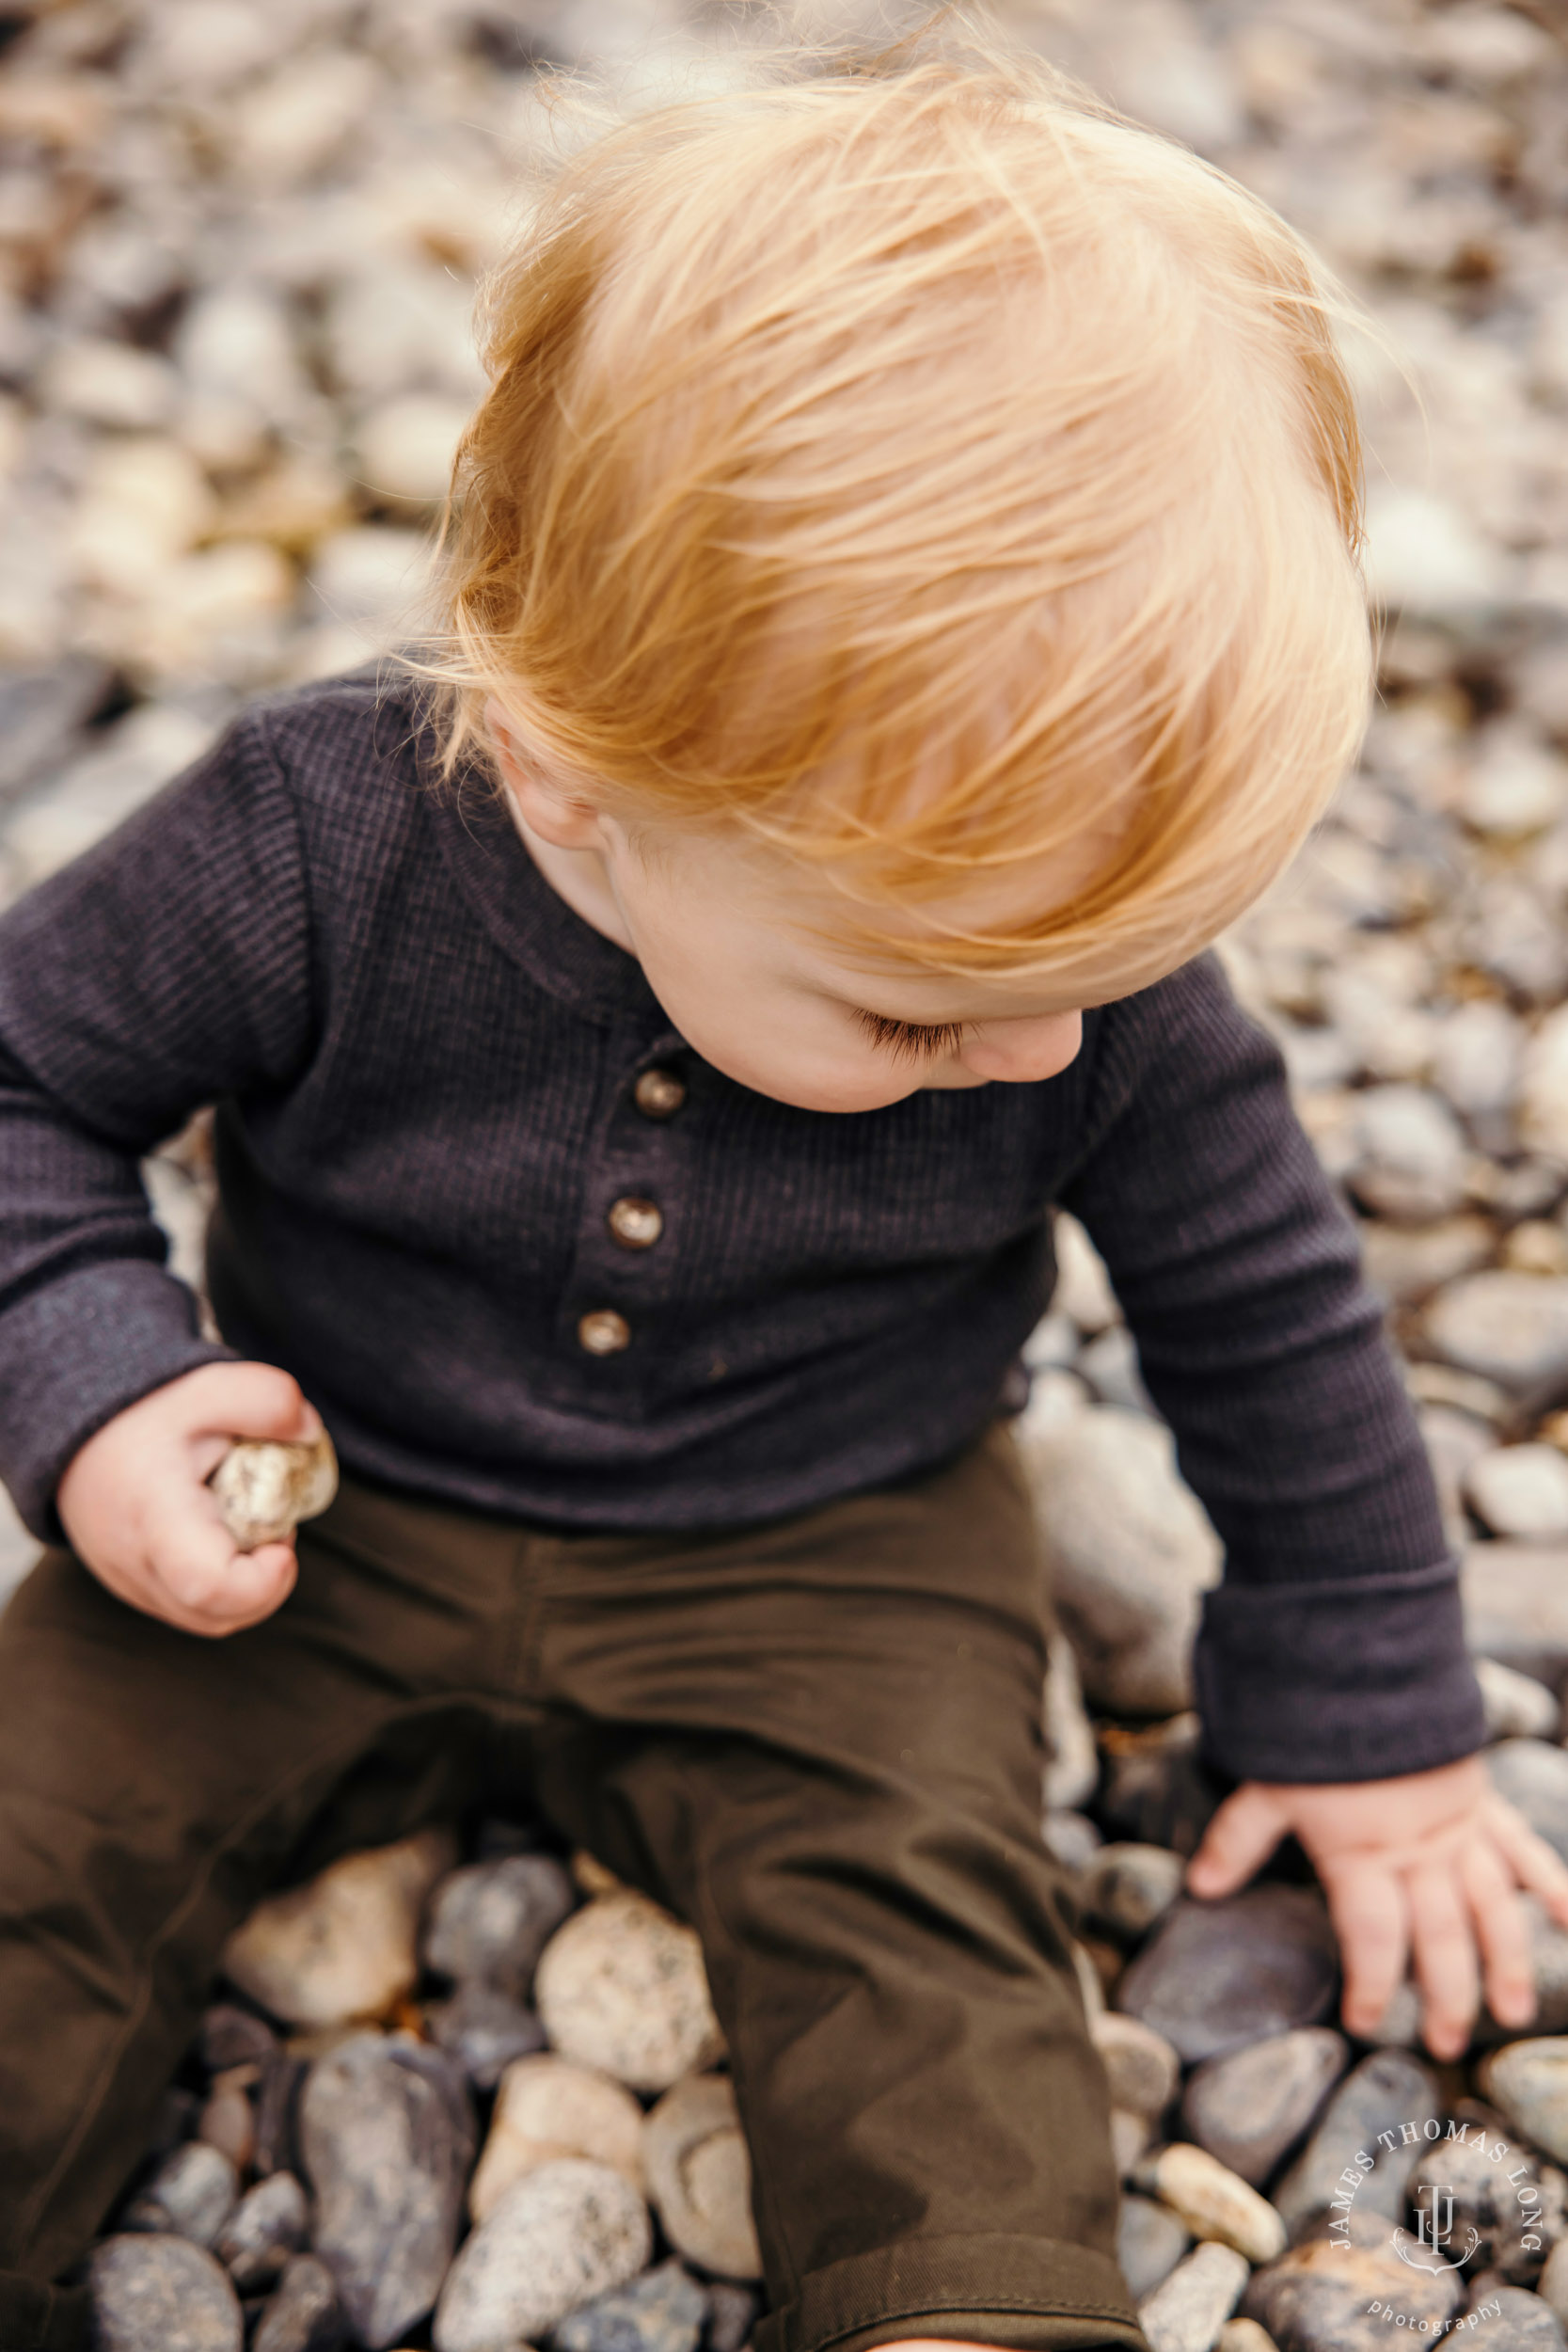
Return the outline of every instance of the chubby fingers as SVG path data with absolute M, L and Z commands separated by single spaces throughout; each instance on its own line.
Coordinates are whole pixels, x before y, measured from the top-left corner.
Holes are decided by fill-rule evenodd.
M 1286 1813 L 1272 1791 L 1260 1783 L 1245 1783 L 1219 1806 L 1187 1871 L 1187 1883 L 1193 1894 L 1201 1898 L 1217 1898 L 1232 1892 L 1250 1878 L 1279 1844 L 1288 1825 Z
M 232 1440 L 239 1438 L 308 1442 L 321 1433 L 322 1420 L 293 1376 L 279 1368 L 260 1362 L 224 1363 L 202 1366 L 188 1376 L 186 1405 L 193 1415 L 188 1428 L 199 1475 L 205 1478 L 219 1462 Z
M 1403 1975 L 1410 1938 L 1410 1919 L 1405 1892 L 1397 1869 L 1377 1854 L 1357 1854 L 1321 1870 L 1341 1954 L 1345 1980 L 1342 2011 L 1347 2030 L 1362 2039 L 1374 2034 Z
M 261 1621 L 279 1606 L 296 1580 L 297 1565 L 292 1542 L 274 1542 L 247 1553 L 238 1551 L 209 1499 L 202 1494 L 166 1508 L 149 1521 L 147 1546 L 152 1580 L 165 1605 L 161 1613 L 183 1629 L 207 1636 L 227 1634 Z
M 1411 1870 L 1406 1888 L 1416 1977 L 1422 1994 L 1422 2032 L 1431 2052 L 1440 2059 L 1455 2059 L 1466 2046 L 1480 2003 L 1481 1985 L 1471 1910 L 1465 1899 L 1458 1863 L 1440 1856 Z
M 1488 1799 L 1481 1816 L 1484 1827 L 1520 1884 L 1538 1896 L 1558 1923 L 1568 1928 L 1568 1868 L 1551 1846 L 1531 1830 L 1517 1809 L 1495 1794 Z
M 1483 1836 L 1467 1843 L 1460 1861 L 1461 1880 L 1482 1958 L 1487 2006 L 1500 2026 L 1513 2028 L 1527 2026 L 1534 2016 L 1535 2002 L 1531 1928 L 1509 1867 L 1493 1843 Z

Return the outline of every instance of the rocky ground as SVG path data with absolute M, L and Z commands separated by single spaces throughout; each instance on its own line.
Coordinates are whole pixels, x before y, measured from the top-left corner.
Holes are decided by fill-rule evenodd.
M 1303 1116 L 1361 1222 L 1465 1564 L 1501 1786 L 1568 1854 L 1568 1764 L 1559 1714 L 1568 1653 L 1568 20 L 1560 1 L 1009 0 L 1025 36 L 1279 203 L 1340 269 L 1375 323 L 1349 339 L 1371 441 L 1369 571 L 1392 617 L 1365 760 L 1334 818 L 1284 886 L 1226 945 L 1236 983 L 1287 1052 Z M 344 668 L 393 636 L 417 601 L 422 538 L 477 378 L 467 325 L 472 280 L 521 217 L 520 171 L 551 135 L 535 77 L 542 61 L 605 61 L 635 94 L 730 73 L 716 21 L 610 0 L 82 0 L 0 8 L 0 898 L 11 898 L 88 843 L 198 752 L 245 692 Z M 462 1855 L 437 1836 L 351 1861 L 259 1915 L 229 1954 L 229 1985 L 168 2101 L 159 2144 L 92 2266 L 110 2352 L 307 2352 L 434 2343 L 440 2352 L 740 2352 L 758 2307 L 743 2157 L 695 1946 L 685 1931 L 519 1823 L 483 1824 Z M 1081 1885 L 1085 1984 L 1112 2085 L 1124 2181 L 1123 2259 L 1156 2352 L 1353 2352 L 1401 2328 L 1544 2350 L 1568 2338 L 1568 1936 L 1539 1932 L 1540 2030 L 1507 2047 L 1484 2026 L 1467 2068 L 1433 2069 L 1417 2054 L 1408 1996 L 1370 2047 L 1335 2030 L 1336 1964 L 1320 1899 L 1288 1874 L 1227 1904 L 1190 1906 L 1179 1880 L 1211 1799 L 1196 1763 L 1185 1649 L 1215 1546 L 1140 1391 L 1133 1353 L 1087 1243 L 1069 1228 L 1025 1431 L 1061 1599 L 1044 1832 Z M 153 1200 L 189 1269 L 205 1205 L 199 1129 L 148 1165 Z M 0 1549 L 0 1589 L 30 1556 L 17 1530 Z

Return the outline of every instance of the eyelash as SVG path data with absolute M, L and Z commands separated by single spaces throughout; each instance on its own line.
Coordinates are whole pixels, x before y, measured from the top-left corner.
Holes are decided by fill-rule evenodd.
M 894 1058 L 928 1058 L 958 1050 L 965 1035 L 965 1024 L 918 1025 L 897 1021 L 864 1010 L 855 1010 L 855 1020 L 873 1045 L 891 1054 Z

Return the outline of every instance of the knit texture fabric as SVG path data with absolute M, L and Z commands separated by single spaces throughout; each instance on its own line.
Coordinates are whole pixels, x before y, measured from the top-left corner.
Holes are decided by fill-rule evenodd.
M 633 959 L 582 922 L 538 875 L 502 802 L 479 775 L 439 786 L 413 690 L 360 674 L 252 707 L 197 767 L 0 918 L 0 1470 L 32 1530 L 58 1541 L 53 1490 L 79 1445 L 125 1405 L 198 1364 L 235 1353 L 293 1373 L 354 1470 L 409 1492 L 546 1524 L 610 1529 L 736 1527 L 899 1478 L 952 1454 L 1019 1391 L 1019 1352 L 1052 1294 L 1051 1205 L 1070 1206 L 1103 1253 L 1181 1465 L 1227 1546 L 1227 1584 L 1207 1608 L 1197 1666 L 1211 1752 L 1238 1776 L 1337 1780 L 1435 1765 L 1481 1743 L 1481 1711 L 1426 1456 L 1343 1216 L 1291 1109 L 1277 1052 L 1235 1006 L 1212 958 L 1085 1018 L 1083 1052 L 1052 1081 L 918 1093 L 881 1110 L 837 1116 L 788 1107 L 726 1079 L 686 1046 Z M 205 1341 L 147 1208 L 137 1160 L 214 1102 L 221 1201 L 209 1242 L 210 1290 L 226 1345 Z M 625 1248 L 608 1214 L 625 1197 L 656 1203 L 663 1229 L 651 1248 Z M 681 1082 L 679 1107 L 650 1117 L 634 1089 L 654 1069 Z M 613 1353 L 592 1353 L 578 1326 L 610 1311 L 630 1336 Z

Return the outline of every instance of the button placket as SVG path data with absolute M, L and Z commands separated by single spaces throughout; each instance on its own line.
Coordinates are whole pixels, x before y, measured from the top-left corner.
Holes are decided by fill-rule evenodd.
M 626 1373 L 616 1375 L 616 1394 L 636 1365 L 648 1363 L 640 1344 L 676 1284 L 678 1230 L 672 1212 L 680 1196 L 675 1168 L 688 1156 L 689 1139 L 682 1134 L 690 1089 L 665 1049 L 657 1060 L 640 1068 L 622 1063 L 618 1080 L 609 1081 L 583 1200 L 584 1212 L 570 1290 L 568 1331 L 578 1355 L 605 1364 L 602 1375 L 583 1370 L 590 1384 L 609 1375 L 610 1358 L 626 1357 Z M 638 1059 L 646 1057 L 650 1047 L 644 1036 Z M 673 1037 L 668 1045 L 684 1050 Z

